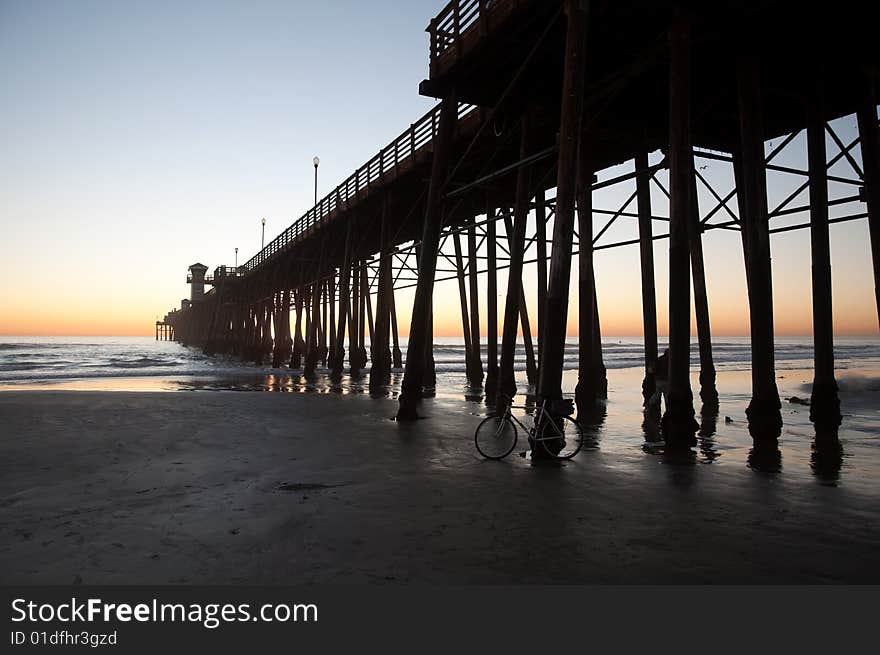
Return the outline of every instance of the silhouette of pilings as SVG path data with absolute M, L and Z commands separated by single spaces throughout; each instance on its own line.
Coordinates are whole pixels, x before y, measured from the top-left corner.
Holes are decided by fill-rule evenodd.
M 737 83 L 741 148 L 738 163 L 742 183 L 741 204 L 741 225 L 746 249 L 744 254 L 747 269 L 752 360 L 752 398 L 747 410 L 750 434 L 757 440 L 775 442 L 781 432 L 782 423 L 779 396 L 775 378 L 774 333 L 767 184 L 763 136 L 760 76 L 760 62 L 752 55 L 740 55 L 737 65 Z
M 657 321 L 654 267 L 652 215 L 650 189 L 651 173 L 648 167 L 649 160 L 647 152 L 641 151 L 635 155 L 637 207 L 640 260 L 642 306 L 645 365 L 645 375 L 642 386 L 645 403 L 652 396 L 656 388 L 655 379 L 655 366 L 658 355 L 657 336 Z
M 498 341 L 497 328 L 498 322 L 497 299 L 497 267 L 496 248 L 497 244 L 496 227 L 496 208 L 490 199 L 486 202 L 486 228 L 487 290 L 487 361 L 485 391 L 487 399 L 491 402 L 496 397 L 498 381 Z
M 718 404 L 718 395 L 716 385 L 716 373 L 712 351 L 710 319 L 702 244 L 703 227 L 700 218 L 700 209 L 698 200 L 696 170 L 693 156 L 691 156 L 691 214 L 688 224 L 692 279 L 693 279 L 694 308 L 696 318 L 700 368 L 699 378 L 701 399 L 705 405 Z
M 669 56 L 669 195 L 669 342 L 667 407 L 662 419 L 662 428 L 668 448 L 688 448 L 696 444 L 696 424 L 689 376 L 690 322 L 690 256 L 689 223 L 693 205 L 691 195 L 691 80 L 691 43 L 690 24 L 679 15 L 674 20 L 668 32 Z
M 175 340 L 174 329 L 173 325 L 170 323 L 167 317 L 162 321 L 157 321 L 156 324 L 155 341 L 171 341 Z
M 407 420 L 417 418 L 417 406 L 426 378 L 426 360 L 431 356 L 429 348 L 433 313 L 431 308 L 435 273 L 442 221 L 442 189 L 448 170 L 449 153 L 454 134 L 454 123 L 457 112 L 457 98 L 454 91 L 450 91 L 441 104 L 438 132 L 435 138 L 431 172 L 418 266 L 418 276 L 408 343 L 404 375 L 399 398 L 398 419 Z
M 810 228 L 816 361 L 812 413 L 818 429 L 840 421 L 834 372 L 829 229 L 833 223 L 868 218 L 876 286 L 880 289 L 880 173 L 876 99 L 877 52 L 859 51 L 860 71 L 824 51 L 806 68 L 808 80 L 787 81 L 766 51 L 771 41 L 753 31 L 763 20 L 713 24 L 715 29 L 748 35 L 753 48 L 725 48 L 723 63 L 705 63 L 717 35 L 705 27 L 714 10 L 701 5 L 688 14 L 658 3 L 638 25 L 644 40 L 613 62 L 602 56 L 617 20 L 595 2 L 589 16 L 575 0 L 542 2 L 498 0 L 478 12 L 506 11 L 523 38 L 481 42 L 485 34 L 469 31 L 449 37 L 460 44 L 450 50 L 440 38 L 422 92 L 442 102 L 232 275 L 204 281 L 215 288 L 166 318 L 169 337 L 212 353 L 228 352 L 246 360 L 305 369 L 311 375 L 325 360 L 333 378 L 369 371 L 371 386 L 388 383 L 391 368 L 405 367 L 398 418 L 415 418 L 420 397 L 434 385 L 433 342 L 434 283 L 457 281 L 468 383 L 484 385 L 488 402 L 516 392 L 515 357 L 519 331 L 526 354 L 526 376 L 541 399 L 561 396 L 572 257 L 577 254 L 578 405 L 602 405 L 605 383 L 595 266 L 596 252 L 638 245 L 645 344 L 643 394 L 653 393 L 658 331 L 654 245 L 668 239 L 669 290 L 670 376 L 663 435 L 670 448 L 693 446 L 697 427 L 689 375 L 692 312 L 696 320 L 703 408 L 718 404 L 706 275 L 714 262 L 703 257 L 703 238 L 716 230 L 741 232 L 752 342 L 752 391 L 748 423 L 759 451 L 774 452 L 782 421 L 775 376 L 770 239 L 776 233 Z M 768 206 L 768 175 L 801 175 L 804 183 L 773 209 Z M 405 361 L 400 351 L 397 304 L 404 289 L 415 289 Z M 806 169 L 779 165 L 774 158 L 806 129 Z M 732 175 L 733 191 L 721 194 L 700 172 L 705 161 L 723 163 Z M 633 195 L 618 209 L 601 207 L 596 190 L 630 184 Z M 828 121 L 855 113 L 859 137 L 845 145 Z M 609 237 L 609 228 L 631 219 L 633 238 Z M 861 24 L 871 24 L 877 8 L 852 7 Z M 829 199 L 830 183 L 858 190 L 851 195 Z M 537 314 L 530 324 L 525 287 L 537 295 Z M 830 167 L 848 161 L 855 177 L 831 174 Z M 607 170 L 633 160 L 633 171 L 608 177 Z M 809 215 L 809 222 L 779 225 L 775 218 Z M 668 197 L 669 215 L 659 215 L 666 200 L 652 201 L 652 188 Z M 829 158 L 825 143 L 829 135 L 841 151 Z M 499 317 L 499 272 L 507 287 Z M 486 20 L 484 30 L 505 30 L 505 23 Z M 798 205 L 799 193 L 809 191 L 809 203 Z M 768 155 L 765 142 L 782 138 Z M 760 13 L 785 4 L 770 2 Z M 668 174 L 668 190 L 657 175 Z
M 829 234 L 828 187 L 826 163 L 826 133 L 822 109 L 823 101 L 821 85 L 817 85 L 807 102 L 807 153 L 808 159 L 811 247 L 811 268 L 815 372 L 811 395 L 810 418 L 819 427 L 835 430 L 841 421 L 840 404 L 837 384 L 834 373 L 832 287 Z
M 546 321 L 542 329 L 542 337 L 537 395 L 542 399 L 554 400 L 562 397 L 562 375 L 568 311 L 569 281 L 571 261 L 579 148 L 581 133 L 587 29 L 587 16 L 581 3 L 574 0 L 566 0 L 564 4 L 566 19 L 566 28 L 557 161 L 556 205 L 545 314 Z
M 880 130 L 877 123 L 878 85 L 876 67 L 874 72 L 862 81 L 862 88 L 857 109 L 857 117 L 863 169 L 862 177 L 863 183 L 863 199 L 867 206 L 868 221 L 872 255 L 876 303 L 878 312 L 878 320 L 880 320 Z
M 392 299 L 393 280 L 392 257 L 390 250 L 390 237 L 389 198 L 383 199 L 380 227 L 380 248 L 378 273 L 375 327 L 374 333 L 375 339 L 371 338 L 371 352 L 370 387 L 375 388 L 389 383 L 393 359 L 389 341 L 391 329 L 393 300 Z
M 578 295 L 579 309 L 578 336 L 578 380 L 575 392 L 575 397 L 579 412 L 586 413 L 593 411 L 595 405 L 607 397 L 607 383 L 601 353 L 601 343 L 594 269 L 592 237 L 593 233 L 592 194 L 593 172 L 589 157 L 589 136 L 582 133 L 578 174 L 577 219 L 579 239 L 578 256 Z

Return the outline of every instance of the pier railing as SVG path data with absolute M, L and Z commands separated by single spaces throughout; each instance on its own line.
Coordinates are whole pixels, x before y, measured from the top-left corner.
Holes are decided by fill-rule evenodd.
M 239 267 L 240 274 L 247 274 L 252 272 L 276 254 L 286 249 L 312 231 L 338 208 L 344 208 L 367 193 L 370 186 L 384 181 L 387 174 L 396 172 L 418 151 L 430 145 L 436 134 L 439 123 L 440 105 L 438 104 L 361 167 L 279 235 L 247 262 Z M 475 109 L 474 105 L 460 103 L 458 109 L 458 120 L 462 119 Z
M 432 65 L 446 50 L 452 47 L 458 42 L 462 32 L 477 22 L 482 14 L 493 4 L 492 0 L 452 0 L 431 21 L 427 29 L 430 35 L 430 60 Z
M 430 22 L 426 30 L 430 35 L 429 58 L 432 76 L 436 71 L 438 62 L 444 54 L 454 48 L 454 56 L 461 54 L 465 34 L 475 30 L 484 35 L 490 30 L 490 23 L 496 22 L 499 17 L 507 14 L 523 3 L 523 0 L 451 0 Z

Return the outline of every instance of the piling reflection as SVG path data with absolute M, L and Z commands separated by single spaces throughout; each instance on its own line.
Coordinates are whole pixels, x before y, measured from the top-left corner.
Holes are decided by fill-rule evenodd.
M 782 454 L 776 441 L 754 440 L 752 449 L 750 449 L 747 460 L 747 465 L 753 470 L 767 474 L 778 474 L 782 469 Z
M 839 480 L 844 458 L 844 450 L 838 436 L 838 431 L 836 427 L 822 429 L 817 426 L 810 459 L 810 464 L 812 472 L 821 483 L 831 486 L 836 486 Z
M 578 406 L 577 421 L 582 431 L 584 441 L 583 448 L 590 449 L 598 448 L 601 434 L 607 417 L 607 405 L 605 401 L 600 401 L 583 408 Z
M 699 451 L 702 457 L 702 461 L 706 463 L 712 463 L 721 455 L 716 448 L 714 436 L 717 431 L 717 424 L 719 413 L 719 406 L 717 400 L 711 401 L 703 404 L 700 415 L 700 428 L 697 434 Z
M 643 411 L 643 420 L 641 426 L 645 440 L 646 451 L 654 451 L 658 446 L 662 445 L 663 439 L 662 433 L 660 428 L 661 416 L 659 405 L 647 404 Z

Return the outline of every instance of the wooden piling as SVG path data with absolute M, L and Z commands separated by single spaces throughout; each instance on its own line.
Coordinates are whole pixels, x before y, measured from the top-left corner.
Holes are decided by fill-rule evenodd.
M 524 287 L 520 285 L 519 303 L 520 321 L 520 325 L 523 341 L 527 382 L 532 386 L 536 384 L 538 375 L 535 349 L 533 343 L 531 328 Z
M 772 279 L 766 181 L 761 104 L 760 76 L 758 60 L 752 55 L 740 56 L 737 74 L 740 124 L 742 193 L 745 213 L 741 218 L 745 230 L 750 324 L 752 372 L 752 399 L 747 410 L 750 432 L 755 439 L 764 442 L 775 442 L 781 432 L 782 423 L 778 391 L 775 380 L 773 329 Z
M 319 349 L 319 358 L 322 366 L 326 367 L 329 348 L 328 347 L 328 294 L 328 282 L 325 278 L 321 283 L 322 302 L 321 311 L 321 335 Z
M 705 406 L 718 406 L 718 395 L 716 387 L 716 373 L 712 350 L 710 321 L 702 244 L 702 235 L 703 229 L 700 219 L 696 172 L 692 155 L 691 192 L 691 217 L 689 221 L 689 231 L 691 268 L 693 283 L 694 305 L 697 326 L 700 366 L 700 396 Z
M 329 303 L 329 324 L 328 328 L 329 332 L 328 355 L 327 367 L 331 368 L 335 359 L 336 345 L 336 305 L 337 299 L 336 276 L 336 267 L 330 268 L 330 277 L 328 281 Z
M 390 316 L 392 335 L 392 360 L 393 368 L 398 369 L 402 368 L 402 355 L 399 344 L 398 326 L 394 291 L 392 283 L 389 289 Z
M 299 369 L 302 364 L 302 358 L 305 346 L 302 335 L 302 329 L 304 302 L 304 288 L 301 284 L 295 291 L 295 309 L 296 315 L 290 366 L 293 369 Z
M 877 123 L 877 106 L 878 102 L 877 85 L 876 79 L 872 76 L 865 80 L 864 92 L 857 111 L 857 117 L 862 155 L 864 179 L 864 192 L 867 208 L 873 267 L 875 294 L 875 300 L 880 322 L 880 130 Z
M 309 301 L 310 309 L 306 312 L 307 326 L 306 335 L 305 360 L 303 372 L 305 376 L 310 377 L 314 375 L 319 359 L 319 350 L 318 341 L 320 330 L 320 286 L 317 281 L 309 285 Z
M 502 396 L 510 398 L 516 394 L 516 385 L 514 367 L 517 331 L 517 325 L 520 321 L 522 301 L 522 276 L 525 233 L 529 208 L 529 170 L 527 166 L 520 166 L 517 171 L 514 213 L 512 224 L 509 216 L 505 216 L 505 225 L 508 237 L 509 261 L 507 287 L 503 320 L 501 353 L 499 366 L 498 403 L 499 408 L 507 402 Z M 520 142 L 519 155 L 521 160 L 528 156 L 529 148 L 529 121 L 528 114 L 524 113 L 520 122 Z
M 465 280 L 464 267 L 459 232 L 453 232 L 452 239 L 454 246 L 454 251 L 456 270 L 456 275 L 458 284 L 463 337 L 464 341 L 465 366 L 468 382 L 472 385 L 476 384 L 472 377 L 474 372 L 472 360 L 473 352 L 471 340 L 471 330 L 470 321 L 468 313 L 468 303 Z
M 817 438 L 830 434 L 836 436 L 836 429 L 841 423 L 840 404 L 834 370 L 832 292 L 831 262 L 830 257 L 827 166 L 825 123 L 821 90 L 817 88 L 808 102 L 807 113 L 807 140 L 810 212 L 812 300 L 814 343 L 814 376 L 810 406 L 810 418 L 817 427 Z
M 416 406 L 421 395 L 422 386 L 425 380 L 427 354 L 429 346 L 429 322 L 432 318 L 430 309 L 442 221 L 442 201 L 448 167 L 448 159 L 458 107 L 456 94 L 451 90 L 441 103 L 438 130 L 434 142 L 431 176 L 426 203 L 426 212 L 421 243 L 422 249 L 418 268 L 419 272 L 414 302 L 404 375 L 399 398 L 398 420 L 411 420 L 417 418 Z
M 352 232 L 353 221 L 350 221 L 347 229 L 345 242 L 343 264 L 339 274 L 339 302 L 338 323 L 336 327 L 336 336 L 334 350 L 334 356 L 331 368 L 331 379 L 338 383 L 341 379 L 343 374 L 345 350 L 344 343 L 348 313 L 350 272 L 351 266 Z
M 532 334 L 525 292 L 520 280 L 519 300 L 518 303 L 520 323 L 520 328 L 522 336 L 527 380 L 530 386 L 536 384 L 537 380 L 537 366 L 535 350 L 533 343 Z M 509 215 L 505 215 L 504 220 L 507 234 L 513 234 L 515 229 L 512 225 Z M 522 256 L 524 259 L 524 251 Z
M 576 208 L 579 240 L 578 255 L 578 300 L 579 304 L 578 327 L 578 379 L 575 392 L 575 397 L 579 414 L 593 411 L 601 396 L 594 367 L 596 360 L 596 313 L 597 307 L 593 255 L 592 187 L 593 171 L 589 150 L 588 137 L 582 133 L 581 137 L 577 181 L 577 204 Z
M 361 289 L 362 287 L 363 300 L 366 316 L 366 326 L 369 330 L 370 350 L 369 362 L 373 363 L 374 337 L 375 331 L 374 324 L 371 300 L 371 295 L 368 275 L 369 269 L 366 261 L 364 261 L 361 271 L 362 279 Z M 364 338 L 362 329 L 361 345 L 363 351 L 364 363 L 366 365 L 366 342 Z
M 391 264 L 389 222 L 387 199 L 383 202 L 380 227 L 380 247 L 376 307 L 375 330 L 375 343 L 371 338 L 372 360 L 370 375 L 370 386 L 374 387 L 387 384 L 389 380 L 392 357 L 389 350 L 389 338 L 391 307 L 389 293 L 393 284 Z
M 497 315 L 497 277 L 496 244 L 496 208 L 490 201 L 487 205 L 486 241 L 487 259 L 487 364 L 485 392 L 488 401 L 493 401 L 497 390 L 498 368 Z
M 547 283 L 547 246 L 546 223 L 547 219 L 545 190 L 542 188 L 537 191 L 535 199 L 536 244 L 537 294 L 537 317 L 536 336 L 539 354 L 541 345 L 545 319 Z M 540 366 L 540 357 L 538 362 Z
M 690 310 L 690 282 L 689 219 L 691 211 L 690 72 L 690 37 L 688 24 L 681 18 L 676 18 L 669 31 L 670 65 L 669 96 L 670 106 L 669 188 L 670 194 L 669 282 L 669 375 L 666 410 L 661 423 L 667 447 L 672 449 L 687 448 L 696 444 L 695 432 L 698 427 L 694 418 L 693 400 L 689 378 Z
M 475 221 L 471 218 L 467 233 L 469 285 L 470 307 L 471 357 L 472 373 L 468 376 L 472 385 L 477 386 L 482 385 L 484 375 L 482 361 L 479 306 L 478 277 L 478 264 Z
M 593 354 L 593 364 L 592 368 L 593 376 L 593 383 L 598 400 L 602 400 L 607 399 L 607 372 L 604 364 L 601 331 L 601 327 L 596 287 L 594 282 L 593 287 L 593 328 L 592 333 L 594 342 L 592 350 Z
M 584 65 L 586 50 L 586 12 L 578 0 L 566 0 L 564 5 L 567 17 L 557 171 L 557 193 L 551 258 L 545 307 L 546 329 L 542 328 L 539 378 L 537 394 L 540 399 L 559 399 L 562 394 L 562 374 L 568 311 L 568 303 L 578 161 L 578 149 L 581 130 L 581 108 L 583 103 Z
M 655 392 L 655 366 L 657 358 L 657 320 L 655 286 L 653 246 L 652 207 L 650 192 L 650 184 L 651 174 L 648 170 L 648 155 L 645 150 L 635 156 L 638 224 L 639 236 L 644 345 L 645 365 L 645 375 L 642 386 L 643 396 L 645 403 Z

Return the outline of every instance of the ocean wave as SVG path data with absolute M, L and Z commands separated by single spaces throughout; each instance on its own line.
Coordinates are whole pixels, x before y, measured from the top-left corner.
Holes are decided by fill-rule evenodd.
M 136 359 L 124 358 L 108 358 L 108 363 L 103 365 L 108 366 L 124 368 L 141 368 L 157 366 L 179 366 L 181 362 L 168 359 L 158 359 L 144 356 Z

